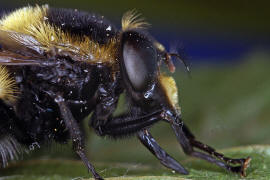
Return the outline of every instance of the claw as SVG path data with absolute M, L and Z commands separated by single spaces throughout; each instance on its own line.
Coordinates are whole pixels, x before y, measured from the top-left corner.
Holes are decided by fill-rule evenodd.
M 241 171 L 241 177 L 246 177 L 246 169 L 249 167 L 250 163 L 251 159 L 252 161 L 251 157 L 249 157 L 245 159 L 245 161 L 242 166 Z

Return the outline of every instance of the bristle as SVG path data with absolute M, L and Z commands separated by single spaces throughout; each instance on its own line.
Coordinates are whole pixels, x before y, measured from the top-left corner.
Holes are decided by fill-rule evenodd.
M 43 6 L 38 6 L 32 7 L 30 6 L 19 9 L 3 17 L 0 21 L 0 27 L 2 30 L 13 31 L 21 33 L 25 33 L 25 32 L 28 28 L 31 25 L 41 21 L 44 17 L 48 8 L 47 4 Z
M 117 41 L 115 38 L 111 38 L 106 44 L 100 44 L 94 41 L 88 36 L 82 36 L 76 35 L 69 33 L 64 32 L 58 27 L 51 25 L 48 21 L 47 14 L 48 6 L 38 6 L 34 7 L 26 7 L 18 10 L 3 18 L 0 22 L 0 29 L 7 31 L 13 31 L 24 34 L 32 36 L 35 40 L 31 41 L 15 34 L 11 37 L 20 43 L 35 47 L 37 45 L 36 40 L 39 44 L 38 45 L 42 49 L 49 54 L 53 51 L 61 55 L 71 56 L 74 60 L 79 61 L 84 61 L 95 64 L 96 63 L 104 63 L 115 64 L 116 60 L 116 51 Z
M 11 77 L 10 77 L 9 73 L 5 67 L 4 66 L 0 66 L 0 99 L 7 103 L 14 103 L 16 101 L 18 93 L 19 93 L 18 88 L 17 88 L 15 80 Z
M 141 17 L 141 14 L 137 13 L 137 11 L 133 9 L 133 10 L 128 11 L 123 15 L 122 20 L 122 30 L 124 31 L 132 29 L 144 29 L 150 26 L 150 24 L 146 22 L 145 23 L 145 19 Z
M 48 52 L 52 50 L 58 50 L 61 54 L 68 53 L 68 55 L 73 55 L 74 60 L 81 61 L 85 61 L 91 63 L 107 63 L 111 64 L 115 63 L 116 49 L 116 39 L 112 38 L 107 44 L 101 45 L 98 43 L 91 40 L 90 37 L 84 36 L 83 38 L 79 36 L 73 35 L 68 33 L 64 33 L 61 29 L 52 26 L 45 22 L 42 22 L 35 25 L 29 26 L 27 33 L 35 38 L 41 44 L 43 49 Z
M 163 75 L 162 73 L 159 78 L 161 84 L 169 100 L 171 105 L 175 108 L 179 108 L 178 105 L 178 91 L 175 81 L 172 77 Z
M 13 137 L 9 136 L 2 136 L 4 137 L 0 137 L 0 167 L 5 167 L 7 166 L 9 161 L 15 160 L 19 159 L 19 153 L 20 155 L 23 151 L 23 150 L 21 146 Z

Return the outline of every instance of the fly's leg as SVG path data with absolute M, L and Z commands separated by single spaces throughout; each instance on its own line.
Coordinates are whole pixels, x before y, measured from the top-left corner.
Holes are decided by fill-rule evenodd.
M 208 154 L 212 155 L 221 160 L 227 162 L 225 163 L 238 164 L 242 164 L 246 162 L 246 159 L 242 158 L 238 159 L 235 159 L 229 158 L 220 153 L 216 152 L 217 151 L 213 148 L 196 140 L 195 137 L 190 131 L 187 127 L 187 126 L 183 124 L 183 130 L 185 134 L 189 140 L 193 147 L 195 147 L 203 151 L 208 153 Z
M 174 159 L 163 150 L 152 136 L 148 131 L 149 130 L 143 130 L 138 133 L 138 138 L 145 147 L 160 161 L 160 163 L 166 167 L 176 171 L 177 172 L 181 174 L 188 174 L 188 171 Z
M 94 168 L 94 167 L 89 161 L 85 153 L 83 137 L 82 132 L 78 124 L 74 118 L 69 108 L 66 104 L 65 100 L 59 95 L 57 95 L 55 99 L 58 105 L 60 110 L 66 126 L 69 130 L 69 131 L 72 141 L 74 151 L 77 153 L 88 169 L 89 172 L 90 170 L 96 180 L 102 180 L 103 178 L 98 174 Z
M 207 161 L 228 170 L 229 171 L 236 173 L 240 173 L 242 177 L 243 176 L 246 176 L 246 170 L 248 166 L 251 159 L 250 157 L 243 159 L 233 159 L 226 157 L 222 154 L 217 152 L 212 148 L 196 140 L 195 139 L 195 138 L 183 123 L 182 123 L 176 122 L 178 123 L 172 123 L 171 125 L 176 135 L 177 139 L 181 145 L 185 153 L 191 156 L 206 160 Z M 203 151 L 207 152 L 207 154 L 200 152 L 194 150 L 193 148 L 197 148 Z M 237 166 L 233 166 L 229 164 L 240 164 Z M 217 158 L 221 160 L 219 160 L 215 159 Z
M 159 121 L 162 117 L 163 112 L 162 110 L 158 110 L 158 111 L 153 112 L 146 115 L 138 116 L 127 115 L 125 114 L 115 117 L 110 118 L 106 124 L 102 126 L 100 126 L 96 128 L 96 132 L 101 136 L 108 135 L 112 137 L 119 137 L 127 135 L 132 134 L 152 125 L 153 124 Z
M 147 130 L 145 128 L 156 122 L 161 120 L 163 116 L 163 112 L 162 110 L 158 110 L 153 112 L 146 115 L 138 116 L 133 116 L 129 114 L 125 114 L 115 117 L 114 117 L 107 122 L 105 126 L 100 126 L 95 130 L 99 133 L 97 134 L 104 136 L 104 135 L 108 135 L 114 137 L 119 137 L 136 132 L 138 132 L 137 134 L 138 138 L 145 147 L 160 160 L 161 164 L 171 169 L 172 169 L 181 174 L 188 174 L 188 171 L 184 168 L 174 159 L 163 150 Z M 91 118 L 95 118 L 97 117 L 93 117 Z

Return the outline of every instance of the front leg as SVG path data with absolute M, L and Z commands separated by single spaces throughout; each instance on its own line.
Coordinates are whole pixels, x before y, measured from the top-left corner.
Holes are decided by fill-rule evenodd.
M 224 156 L 223 154 L 219 153 L 213 148 L 197 140 L 196 139 L 194 135 L 193 135 L 185 124 L 183 124 L 183 132 L 184 132 L 186 136 L 189 140 L 193 147 L 195 147 L 209 154 L 214 156 L 219 159 L 226 162 L 226 163 L 237 164 L 244 164 L 246 160 L 247 159 L 241 158 L 243 159 L 234 159 Z
M 161 120 L 163 116 L 163 112 L 162 110 L 158 110 L 153 112 L 146 115 L 137 116 L 129 115 L 126 114 L 111 118 L 106 125 L 102 126 L 100 126 L 95 130 L 99 133 L 98 134 L 102 136 L 107 135 L 115 138 L 130 135 L 135 133 L 145 128 L 150 126 L 155 123 Z
M 160 163 L 167 167 L 168 168 L 172 169 L 181 174 L 188 174 L 188 171 L 173 158 L 163 150 L 152 136 L 148 130 L 143 130 L 138 133 L 138 138 L 141 142 L 156 158 L 160 160 Z
M 129 114 L 120 115 L 109 120 L 107 124 L 99 127 L 96 131 L 98 131 L 99 135 L 107 135 L 115 138 L 128 135 L 133 133 L 137 133 L 138 138 L 145 147 L 160 160 L 161 164 L 182 174 L 188 174 L 188 171 L 184 168 L 174 159 L 163 150 L 151 135 L 146 129 L 154 123 L 164 118 L 164 110 L 159 110 L 153 112 L 146 115 L 137 116 L 133 116 Z
M 249 158 L 234 159 L 226 157 L 222 154 L 215 151 L 215 149 L 211 148 L 211 147 L 196 140 L 192 133 L 189 130 L 178 118 L 177 122 L 173 123 L 170 122 L 173 129 L 176 135 L 177 139 L 182 147 L 185 153 L 188 155 L 202 159 L 214 164 L 229 171 L 236 173 L 240 173 L 242 177 L 243 176 L 246 176 L 246 170 L 252 158 L 248 157 Z M 197 148 L 207 153 L 200 152 L 193 149 Z M 239 166 L 233 166 L 230 164 L 235 164 Z
M 59 95 L 57 95 L 55 99 L 55 101 L 58 105 L 61 112 L 62 117 L 64 120 L 66 127 L 67 128 L 68 128 L 72 141 L 74 151 L 78 154 L 84 163 L 87 167 L 89 171 L 91 171 L 95 179 L 100 180 L 104 179 L 96 172 L 96 171 L 93 166 L 89 161 L 85 153 L 83 137 L 82 132 L 78 124 L 75 119 L 74 119 L 72 114 L 63 97 Z

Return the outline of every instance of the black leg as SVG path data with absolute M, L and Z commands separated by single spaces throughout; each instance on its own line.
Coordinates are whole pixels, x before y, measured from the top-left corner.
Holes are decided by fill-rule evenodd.
M 183 167 L 174 159 L 163 150 L 151 135 L 147 130 L 143 130 L 145 131 L 141 131 L 138 133 L 138 137 L 141 142 L 152 154 L 156 156 L 156 158 L 160 160 L 160 163 L 164 165 L 166 167 L 172 169 L 181 174 L 188 174 L 188 171 Z
M 200 142 L 195 140 L 195 138 L 185 126 L 184 127 L 182 123 L 176 123 L 171 125 L 176 135 L 177 139 L 181 145 L 185 153 L 192 156 L 203 159 L 210 162 L 215 164 L 232 172 L 239 173 L 242 175 L 240 176 L 246 176 L 246 175 L 245 171 L 248 166 L 251 159 L 252 158 L 240 159 L 233 159 L 226 157 L 225 158 L 223 154 L 218 153 L 212 148 Z M 198 152 L 193 149 L 194 147 L 198 148 L 208 153 L 209 154 L 201 153 L 203 152 Z M 237 164 L 239 164 L 239 166 L 232 166 L 228 163 Z M 222 161 L 215 159 L 217 158 L 222 160 Z
M 213 148 L 196 140 L 194 136 L 187 127 L 186 125 L 183 125 L 183 131 L 193 147 L 195 147 L 203 151 L 208 153 L 209 154 L 214 156 L 219 159 L 228 163 L 237 164 L 241 164 L 245 162 L 247 160 L 242 158 L 240 159 L 235 159 L 229 158 L 220 153 L 216 152 L 217 151 Z
M 61 96 L 57 96 L 55 99 L 55 100 L 58 104 L 63 118 L 66 126 L 69 130 L 70 135 L 72 140 L 73 147 L 75 151 L 79 156 L 87 167 L 89 172 L 90 170 L 96 180 L 101 180 L 103 179 L 95 170 L 93 166 L 89 161 L 85 153 L 84 146 L 83 138 L 82 133 L 79 127 L 70 110 L 66 104 L 64 100 Z
M 149 126 L 156 122 L 160 121 L 162 117 L 163 112 L 164 111 L 161 110 L 142 116 L 135 117 L 130 115 L 128 116 L 122 115 L 124 116 L 115 117 L 109 120 L 106 125 L 98 127 L 96 130 L 97 131 L 99 135 L 109 135 L 113 137 L 114 137 L 131 134 L 139 131 L 144 128 Z

